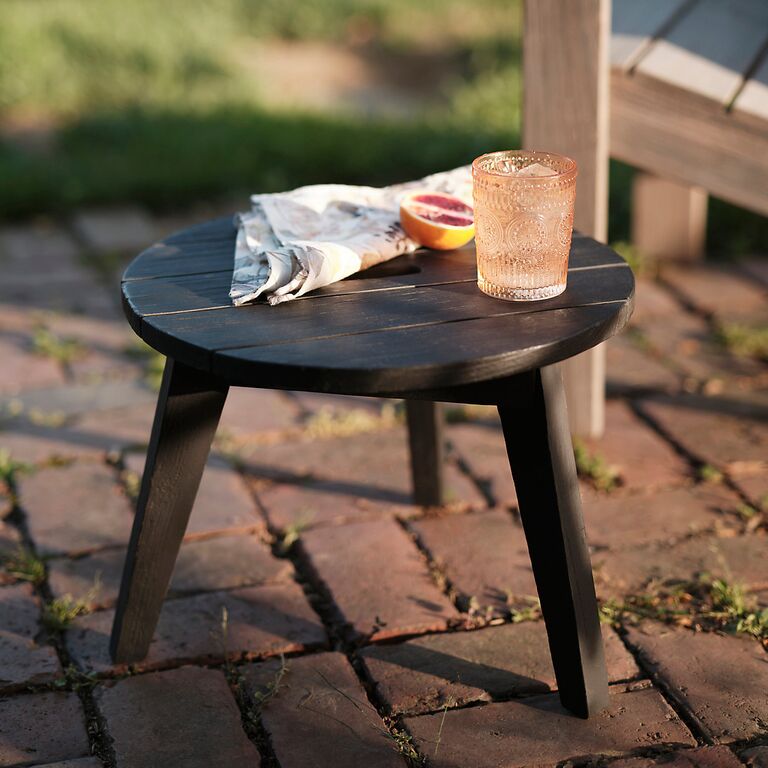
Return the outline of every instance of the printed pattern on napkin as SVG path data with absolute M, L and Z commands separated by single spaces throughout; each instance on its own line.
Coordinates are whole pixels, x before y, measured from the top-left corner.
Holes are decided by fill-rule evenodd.
M 296 298 L 310 291 L 340 280 L 354 273 L 418 248 L 418 244 L 406 235 L 399 224 L 399 202 L 404 192 L 420 188 L 457 195 L 471 205 L 471 175 L 469 165 L 414 181 L 382 188 L 332 184 L 307 186 L 283 193 L 256 195 L 251 196 L 252 211 L 236 215 L 237 232 L 234 269 L 230 297 L 236 306 L 250 303 L 261 297 L 273 305 Z

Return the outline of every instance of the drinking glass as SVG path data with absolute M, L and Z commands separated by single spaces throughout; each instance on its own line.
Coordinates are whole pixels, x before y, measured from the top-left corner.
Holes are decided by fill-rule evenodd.
M 547 152 L 514 150 L 489 153 L 475 159 L 472 166 L 478 281 L 478 287 L 487 294 L 502 299 L 516 301 L 539 300 L 557 296 L 566 289 L 568 258 L 572 234 L 577 168 L 576 162 L 565 156 Z

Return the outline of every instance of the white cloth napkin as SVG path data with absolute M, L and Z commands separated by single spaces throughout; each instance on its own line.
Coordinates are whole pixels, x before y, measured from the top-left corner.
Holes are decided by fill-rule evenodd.
M 399 224 L 399 202 L 405 192 L 420 188 L 454 194 L 471 205 L 471 174 L 469 165 L 432 175 L 419 180 L 382 188 L 330 184 L 308 186 L 284 193 L 256 195 L 251 196 L 252 211 L 236 215 L 237 232 L 234 269 L 230 297 L 236 306 L 252 302 L 262 296 L 272 305 L 296 298 L 310 291 L 345 278 L 354 273 L 418 248 L 418 244 L 406 235 Z

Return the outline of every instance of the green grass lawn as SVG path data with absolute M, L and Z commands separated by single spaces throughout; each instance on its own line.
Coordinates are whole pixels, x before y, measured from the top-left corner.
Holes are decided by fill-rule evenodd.
M 240 196 L 324 181 L 379 184 L 407 179 L 467 162 L 482 151 L 520 145 L 520 0 L 269 0 L 17 0 L 1 0 L 0 41 L 0 218 L 7 220 L 47 213 L 63 213 L 79 205 L 132 201 L 158 208 L 178 207 L 205 197 Z M 263 97 L 263 85 L 247 61 L 254 40 L 279 38 L 325 41 L 359 48 L 369 46 L 389 57 L 412 53 L 450 55 L 459 72 L 445 84 L 443 98 L 395 118 L 366 118 L 340 110 L 308 113 L 268 107 Z M 717 252 L 738 253 L 763 246 L 768 232 L 766 220 L 713 201 L 709 243 Z M 612 165 L 611 238 L 627 239 L 630 168 Z M 44 141 L 24 140 L 29 130 L 43 130 Z

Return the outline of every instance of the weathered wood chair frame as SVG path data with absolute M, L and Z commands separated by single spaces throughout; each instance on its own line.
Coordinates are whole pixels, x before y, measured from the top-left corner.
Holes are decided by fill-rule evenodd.
M 757 0 L 525 0 L 524 11 L 523 68 L 523 147 L 558 151 L 574 157 L 580 166 L 574 226 L 603 243 L 607 238 L 608 155 L 637 168 L 632 191 L 632 241 L 641 253 L 655 259 L 693 260 L 703 256 L 708 193 L 763 215 L 768 215 L 768 3 Z M 600 436 L 604 422 L 605 354 L 600 346 L 563 365 L 573 432 Z

